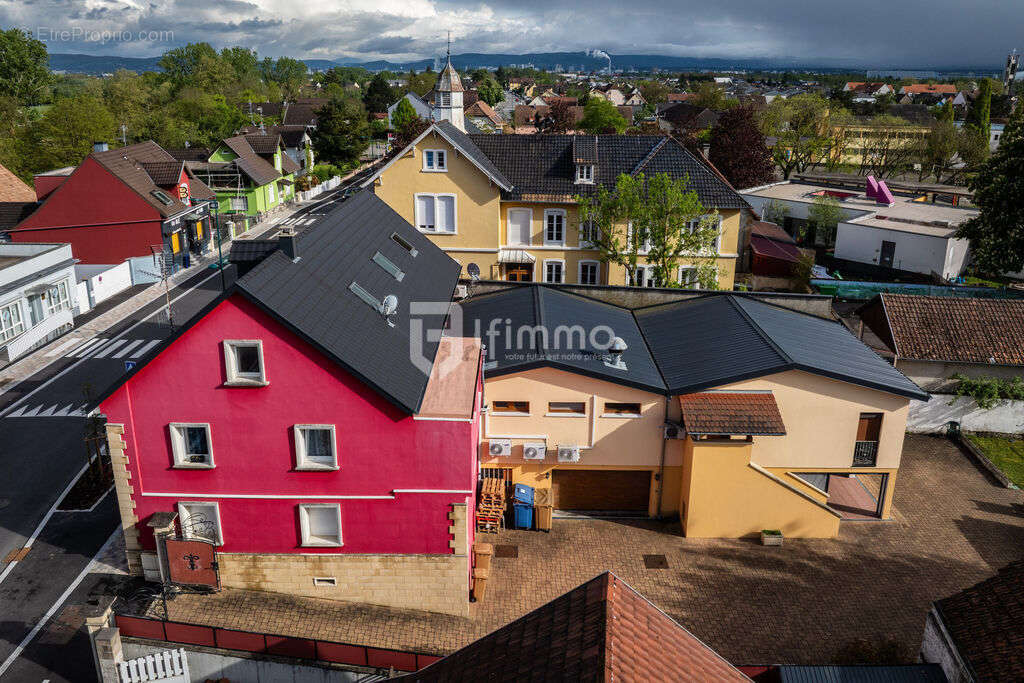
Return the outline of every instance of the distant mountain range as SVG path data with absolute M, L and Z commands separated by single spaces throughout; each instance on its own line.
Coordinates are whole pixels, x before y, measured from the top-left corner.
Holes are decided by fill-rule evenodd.
M 763 58 L 739 59 L 679 57 L 660 55 L 610 55 L 613 69 L 649 71 L 656 68 L 666 71 L 701 70 L 727 71 L 732 70 L 806 70 L 818 72 L 863 72 L 867 66 L 848 63 L 822 61 L 817 63 L 789 58 Z M 590 56 L 582 52 L 555 52 L 551 53 L 502 54 L 467 53 L 452 56 L 453 62 L 461 69 L 518 65 L 531 65 L 539 69 L 581 69 L 587 71 L 598 71 L 607 67 L 609 61 L 604 57 Z M 95 75 L 112 72 L 122 68 L 138 72 L 158 70 L 159 57 L 144 57 L 140 58 L 78 54 L 50 54 L 50 67 L 55 71 Z M 373 71 L 403 72 L 412 69 L 419 71 L 436 64 L 434 59 L 423 59 L 406 62 L 393 62 L 385 60 L 368 61 L 311 59 L 304 61 L 311 70 L 323 71 L 336 66 L 360 67 Z M 954 69 L 939 69 L 937 73 L 968 73 L 972 72 L 991 73 L 997 70 L 991 67 L 962 67 Z

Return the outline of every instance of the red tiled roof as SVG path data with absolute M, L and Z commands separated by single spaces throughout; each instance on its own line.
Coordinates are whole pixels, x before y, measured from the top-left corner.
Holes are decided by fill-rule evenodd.
M 1003 568 L 994 576 L 950 597 L 937 601 L 935 605 L 960 655 L 970 666 L 978 681 L 1024 681 L 1024 562 L 1015 562 Z
M 750 245 L 752 250 L 758 255 L 786 261 L 797 262 L 801 254 L 799 250 L 795 245 L 788 243 L 780 242 L 754 234 L 750 236 Z
M 969 298 L 934 297 L 884 293 L 880 295 L 898 356 L 909 359 L 971 363 L 989 363 L 990 359 L 998 365 L 1024 365 L 1024 300 L 996 300 Z
M 790 244 L 795 244 L 794 239 L 779 226 L 777 224 L 765 221 L 753 221 L 749 224 L 751 231 L 751 235 L 756 235 L 768 238 L 775 241 Z
M 36 202 L 36 195 L 35 191 L 21 180 L 9 170 L 0 164 L 0 202 Z
M 751 681 L 747 677 L 625 583 L 608 571 L 462 649 L 405 678 L 418 681 L 486 680 L 491 681 L 549 680 L 606 681 Z
M 939 93 L 942 94 L 957 94 L 957 89 L 955 84 L 913 84 L 904 86 L 903 91 L 908 94 Z
M 769 392 L 703 392 L 679 396 L 684 426 L 688 434 L 695 435 L 784 435 L 786 430 L 774 396 Z

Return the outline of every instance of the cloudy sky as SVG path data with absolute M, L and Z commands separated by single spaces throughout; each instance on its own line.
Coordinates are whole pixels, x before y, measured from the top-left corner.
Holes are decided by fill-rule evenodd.
M 203 40 L 218 46 L 239 45 L 255 48 L 261 55 L 309 58 L 404 61 L 443 53 L 446 30 L 452 31 L 453 52 L 510 53 L 580 51 L 599 48 L 614 54 L 659 54 L 700 57 L 751 58 L 792 58 L 867 66 L 1001 66 L 1009 48 L 1024 48 L 1024 0 L 772 0 L 629 0 L 516 0 L 509 2 L 478 2 L 467 0 L 0 0 L 0 27 L 22 26 L 47 43 L 50 51 L 149 57 L 177 45 Z

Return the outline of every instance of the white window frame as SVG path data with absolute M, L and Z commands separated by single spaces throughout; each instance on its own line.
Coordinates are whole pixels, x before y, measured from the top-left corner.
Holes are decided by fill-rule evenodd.
M 298 509 L 300 521 L 300 531 L 301 535 L 300 542 L 303 547 L 340 547 L 344 546 L 340 514 L 340 504 L 334 503 L 307 503 L 298 505 Z M 329 508 L 335 511 L 337 518 L 337 542 L 326 541 L 319 539 L 315 539 L 311 538 L 309 527 L 308 508 Z
M 232 211 L 239 211 L 248 212 L 248 196 L 242 196 L 240 197 L 229 197 L 229 209 Z
M 680 265 L 678 268 L 677 280 L 683 289 L 700 289 L 699 273 L 699 269 L 697 266 L 687 265 Z M 694 279 L 684 278 L 684 273 L 692 273 Z
M 183 538 L 198 540 L 211 540 L 198 536 L 192 535 L 189 530 L 191 515 L 186 506 L 202 506 L 212 508 L 215 524 L 215 535 L 214 544 L 217 546 L 223 546 L 224 542 L 221 518 L 219 510 L 219 503 L 214 501 L 179 501 L 177 504 L 179 520 Z
M 506 223 L 506 242 L 508 247 L 524 247 L 532 245 L 533 233 L 533 211 L 531 208 L 519 207 L 512 207 L 507 210 Z M 523 244 L 516 244 L 511 242 L 511 233 L 512 219 L 513 212 L 525 213 L 529 215 L 527 242 Z
M 295 444 L 296 470 L 315 471 L 333 471 L 339 469 L 336 435 L 336 427 L 332 424 L 297 424 L 292 427 Z M 330 431 L 330 438 L 332 463 L 324 463 L 310 460 L 307 455 L 305 440 L 303 436 L 303 431 L 313 429 Z
M 587 238 L 588 229 L 587 225 L 589 224 L 591 229 L 595 232 L 597 237 L 600 238 L 600 228 L 592 221 L 585 221 L 579 223 L 578 230 L 578 247 L 585 249 L 590 249 L 595 248 L 595 243 Z
M 215 463 L 212 442 L 212 430 L 209 423 L 184 422 L 171 422 L 169 427 L 174 463 L 174 468 L 187 469 L 214 469 Z M 208 462 L 204 463 L 193 462 L 189 461 L 190 454 L 185 452 L 186 442 L 184 432 L 185 428 L 204 428 L 206 432 L 207 444 L 209 450 L 208 457 Z
M 447 162 L 447 150 L 441 149 L 423 149 L 422 154 L 423 161 L 422 168 L 422 172 L 438 172 L 445 173 L 448 171 Z M 444 163 L 437 164 L 440 159 Z M 428 159 L 432 162 L 428 165 Z
M 7 304 L 0 306 L 0 343 L 6 342 L 23 334 L 26 328 L 25 319 L 20 300 L 16 300 Z M 8 315 L 10 322 L 6 324 L 3 321 L 3 313 L 8 310 Z
M 567 212 L 563 209 L 546 209 L 544 212 L 544 246 L 565 246 L 567 216 Z M 560 216 L 561 220 L 561 240 L 549 240 L 548 231 L 549 216 Z
M 576 164 L 576 184 L 594 184 L 594 176 L 595 166 L 592 164 Z
M 645 284 L 650 280 L 653 284 L 653 276 L 648 276 L 648 272 L 653 270 L 654 266 L 647 264 L 638 264 L 636 267 L 636 279 L 639 284 L 629 285 L 634 287 L 653 288 L 654 284 L 649 285 Z M 627 285 L 628 283 L 628 275 L 627 277 Z
M 254 340 L 232 339 L 223 341 L 223 349 L 226 373 L 226 386 L 235 386 L 260 387 L 269 385 L 266 375 L 265 359 L 263 351 L 262 340 Z M 259 359 L 260 373 L 242 373 L 238 371 L 235 352 L 235 347 L 256 347 Z
M 565 268 L 565 259 L 544 259 L 542 264 L 543 268 L 542 278 L 544 283 L 559 284 L 565 284 L 566 277 Z M 548 279 L 548 268 L 549 264 L 559 264 L 561 271 L 561 277 L 560 281 L 556 282 Z
M 50 286 L 47 291 L 46 307 L 47 313 L 47 317 L 54 315 L 60 312 L 71 308 L 68 285 L 66 279 Z
M 639 247 L 637 253 L 641 255 L 645 255 L 650 251 L 651 245 L 649 236 Z M 633 226 L 631 221 L 627 223 L 627 238 L 626 245 L 627 251 L 631 247 Z
M 449 235 L 453 235 L 458 234 L 458 217 L 457 196 L 452 193 L 416 193 L 414 196 L 414 212 L 415 226 L 420 232 L 428 234 Z M 437 200 L 442 197 L 452 197 L 452 205 L 453 231 L 438 230 L 438 204 Z M 420 198 L 429 198 L 433 198 L 434 206 L 434 225 L 433 229 L 424 228 L 420 227 L 421 223 L 419 214 L 420 208 Z
M 705 253 L 708 253 L 717 255 L 721 253 L 722 222 L 722 218 L 721 214 L 718 214 L 716 228 L 717 232 L 714 244 L 713 250 Z M 715 214 L 705 214 L 693 220 L 687 221 L 687 230 L 692 233 L 700 224 L 703 220 Z
M 601 273 L 600 272 L 600 261 L 587 259 L 585 260 L 579 260 L 578 265 L 577 280 L 578 284 L 600 284 Z M 584 265 L 593 265 L 595 268 L 595 281 L 592 283 L 584 283 L 582 275 Z

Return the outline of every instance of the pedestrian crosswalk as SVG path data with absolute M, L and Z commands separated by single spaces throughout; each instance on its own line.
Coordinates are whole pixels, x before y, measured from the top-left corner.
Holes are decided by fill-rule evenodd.
M 101 358 L 132 359 L 141 358 L 161 342 L 161 339 L 117 339 L 113 340 L 103 337 L 98 337 L 75 348 L 65 355 L 72 358 Z
M 278 221 L 273 222 L 274 225 L 298 227 L 311 225 L 316 222 L 319 218 L 314 216 L 312 217 L 305 215 L 300 215 L 296 216 L 292 216 Z

